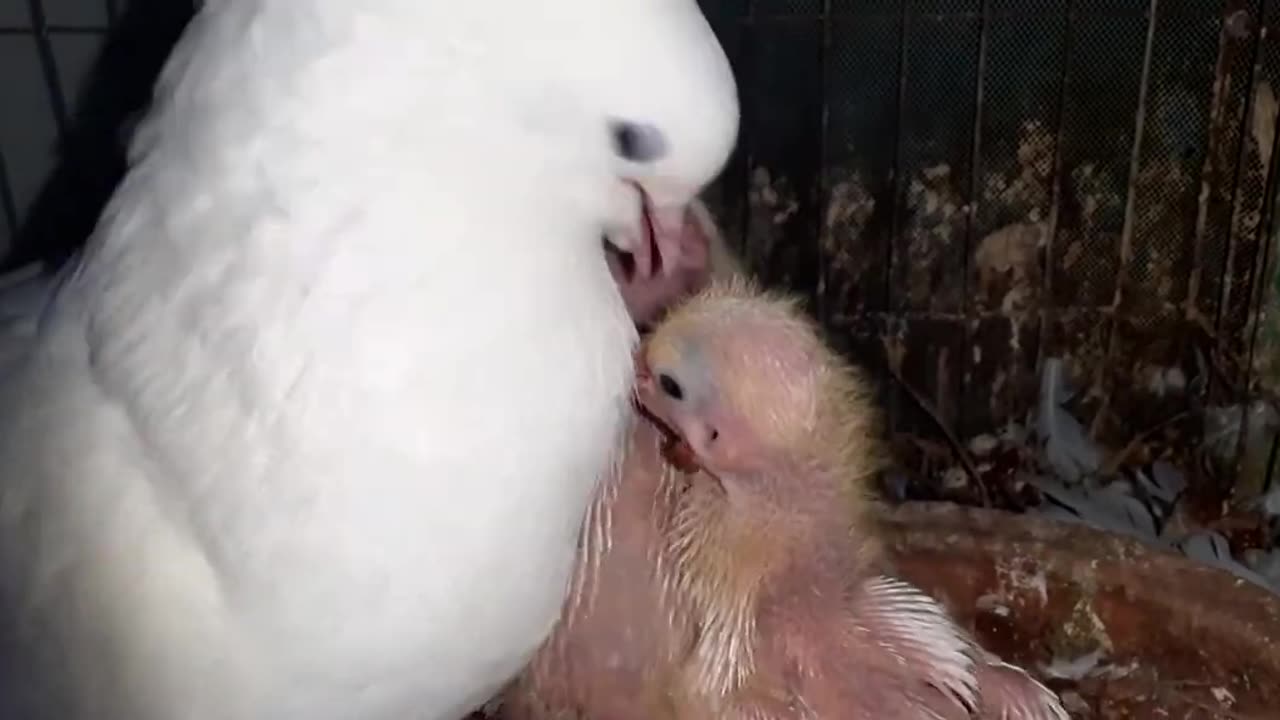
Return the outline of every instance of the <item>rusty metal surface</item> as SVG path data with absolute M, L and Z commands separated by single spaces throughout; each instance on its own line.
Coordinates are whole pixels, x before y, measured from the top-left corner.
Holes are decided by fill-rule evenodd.
M 1044 676 L 1043 667 L 1099 653 L 1090 678 L 1046 681 L 1075 705 L 1074 718 L 1275 718 L 1280 706 L 1280 597 L 1223 571 L 1110 534 L 1041 518 L 942 504 L 911 504 L 894 507 L 886 522 L 895 563 L 903 576 L 945 602 L 962 624 L 974 632 L 985 647 Z
M 839 347 L 872 364 L 889 362 L 885 344 L 906 344 L 902 375 L 929 398 L 961 437 L 968 437 L 1022 418 L 1035 401 L 1036 367 L 1048 355 L 1061 355 L 1088 396 L 1086 421 L 1102 441 L 1120 443 L 1198 402 L 1237 402 L 1249 391 L 1251 354 L 1268 254 L 1280 57 L 1280 0 L 701 0 L 736 70 L 744 98 L 743 141 L 711 198 L 754 272 L 805 295 Z M 928 424 L 893 394 L 886 397 L 895 430 L 915 431 Z M 1225 368 L 1209 378 L 1204 357 Z

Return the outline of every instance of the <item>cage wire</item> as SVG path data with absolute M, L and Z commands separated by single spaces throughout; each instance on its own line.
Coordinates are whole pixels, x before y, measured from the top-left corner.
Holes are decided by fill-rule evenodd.
M 1038 369 L 1047 357 L 1062 357 L 1086 395 L 1085 412 L 1095 437 L 1120 445 L 1192 407 L 1242 402 L 1254 386 L 1254 339 L 1268 285 L 1276 174 L 1273 155 L 1280 78 L 1280 0 L 702 0 L 701 4 L 732 62 L 741 93 L 743 121 L 739 147 L 707 198 L 750 268 L 767 283 L 799 292 L 841 349 L 897 378 L 885 398 L 894 430 L 927 433 L 936 421 L 965 438 L 1022 420 L 1037 402 Z M 0 118 L 0 240 L 15 262 L 65 257 L 87 234 L 123 168 L 119 134 L 131 113 L 142 107 L 165 54 L 191 13 L 191 1 L 0 0 L 0 86 L 7 97 Z M 903 387 L 930 405 L 928 414 L 903 396 Z
M 0 65 L 7 108 L 3 123 L 3 142 L 0 146 L 0 186 L 5 225 L 4 246 L 8 247 L 17 236 L 20 219 L 51 166 L 56 143 L 64 138 L 70 115 L 68 95 L 82 80 L 87 58 L 93 58 L 107 33 L 116 9 L 113 0 L 89 2 L 26 0 L 0 0 Z
M 1084 395 L 1078 412 L 1095 437 L 1117 448 L 1202 408 L 1240 404 L 1256 389 L 1254 340 L 1265 295 L 1273 210 L 1279 11 L 1276 0 L 865 0 L 708 2 L 704 6 L 734 65 L 743 99 L 743 140 L 713 199 L 750 267 L 767 280 L 804 294 L 836 343 L 896 379 L 885 398 L 894 431 L 931 434 L 940 423 L 964 439 L 1023 421 L 1038 401 L 1039 371 L 1047 358 L 1061 357 Z

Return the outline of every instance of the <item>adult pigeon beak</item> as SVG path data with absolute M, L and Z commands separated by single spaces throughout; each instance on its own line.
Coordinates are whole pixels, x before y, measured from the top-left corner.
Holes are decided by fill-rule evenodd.
M 688 209 L 687 205 L 672 206 L 656 208 L 646 203 L 645 212 L 646 238 L 641 241 L 641 251 L 635 254 L 636 277 L 646 279 L 657 276 L 660 272 L 663 277 L 671 277 L 680 266 L 681 254 L 685 251 L 682 240 Z
M 627 280 L 647 280 L 657 276 L 670 277 L 676 273 L 680 265 L 684 251 L 683 234 L 690 207 L 690 202 L 669 202 L 659 205 L 654 203 L 650 194 L 638 182 L 630 181 L 640 198 L 641 214 L 639 232 L 630 231 L 610 235 L 610 243 L 631 257 Z

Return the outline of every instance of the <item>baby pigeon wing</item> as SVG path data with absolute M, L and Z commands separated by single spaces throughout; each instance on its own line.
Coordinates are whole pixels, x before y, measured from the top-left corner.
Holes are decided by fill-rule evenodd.
M 977 670 L 981 697 L 979 717 L 985 720 L 1068 720 L 1068 716 L 1057 697 L 1047 688 L 1021 669 L 1006 663 L 990 653 L 984 653 L 984 657 Z

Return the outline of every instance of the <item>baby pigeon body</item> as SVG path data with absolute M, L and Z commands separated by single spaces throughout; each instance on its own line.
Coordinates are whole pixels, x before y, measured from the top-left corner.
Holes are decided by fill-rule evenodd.
M 628 458 L 613 483 L 602 488 L 583 534 L 573 602 L 567 603 L 560 625 L 507 697 L 508 716 L 522 720 L 558 718 L 852 718 L 860 720 L 1064 720 L 1066 715 L 1055 696 L 1029 676 L 981 650 L 949 617 L 941 605 L 918 590 L 884 573 L 889 564 L 878 539 L 867 479 L 880 465 L 876 415 L 864 382 L 822 342 L 816 329 L 792 301 L 761 293 L 746 282 L 719 283 L 672 310 L 644 344 L 637 398 L 647 419 L 635 422 Z M 662 461 L 680 455 L 693 463 L 683 472 Z M 611 697 L 621 687 L 632 688 L 630 707 Z

